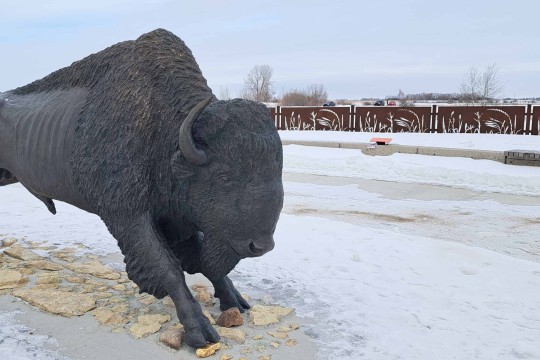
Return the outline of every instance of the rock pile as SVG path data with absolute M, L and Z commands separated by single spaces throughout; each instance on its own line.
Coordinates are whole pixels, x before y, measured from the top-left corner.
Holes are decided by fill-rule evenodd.
M 17 297 L 46 312 L 67 317 L 90 315 L 101 325 L 110 327 L 113 333 L 129 333 L 137 339 L 148 337 L 157 333 L 156 339 L 166 346 L 177 350 L 181 348 L 184 336 L 183 326 L 177 322 L 174 304 L 169 297 L 159 300 L 147 294 L 138 294 L 138 287 L 127 278 L 127 274 L 108 267 L 97 255 L 77 256 L 77 249 L 71 248 L 58 249 L 33 242 L 24 242 L 11 237 L 0 239 L 0 295 Z M 212 344 L 195 352 L 198 357 L 210 356 L 220 349 L 224 351 L 241 345 L 240 352 L 245 355 L 256 354 L 258 359 L 270 359 L 272 351 L 282 346 L 296 346 L 297 341 L 289 336 L 290 332 L 298 329 L 299 325 L 294 323 L 284 324 L 284 319 L 293 312 L 292 308 L 255 304 L 246 314 L 242 314 L 235 308 L 221 312 L 210 287 L 203 284 L 194 284 L 192 289 L 202 308 L 205 315 L 221 336 L 222 343 Z M 222 360 L 230 360 L 234 357 L 224 352 L 218 359 Z

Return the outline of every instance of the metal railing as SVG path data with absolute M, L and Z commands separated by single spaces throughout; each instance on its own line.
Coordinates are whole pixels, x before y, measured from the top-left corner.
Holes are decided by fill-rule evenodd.
M 439 105 L 412 107 L 379 106 L 355 106 L 315 107 L 284 107 L 278 106 L 269 108 L 278 130 L 323 130 L 361 132 L 410 132 L 433 133 L 484 133 L 507 134 L 539 135 L 540 121 L 540 106 L 527 105 L 493 106 L 451 106 Z

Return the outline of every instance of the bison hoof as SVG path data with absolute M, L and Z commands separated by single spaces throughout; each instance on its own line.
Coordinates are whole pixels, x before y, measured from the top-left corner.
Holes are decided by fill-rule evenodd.
M 229 301 L 221 301 L 220 299 L 220 309 L 223 311 L 227 310 L 234 307 L 238 308 L 238 310 L 242 313 L 244 313 L 246 309 L 250 309 L 252 307 L 247 303 L 248 302 L 244 299 L 238 294 L 238 295 L 233 298 L 235 299 L 229 299 Z
M 216 343 L 220 341 L 220 337 L 216 331 L 209 323 L 206 323 L 198 329 L 186 329 L 185 336 L 185 341 L 187 345 L 195 349 L 204 347 L 209 343 Z

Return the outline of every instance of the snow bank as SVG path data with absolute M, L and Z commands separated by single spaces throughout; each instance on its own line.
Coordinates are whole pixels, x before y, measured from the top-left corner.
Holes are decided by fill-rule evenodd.
M 521 195 L 540 196 L 540 167 L 531 167 L 507 165 L 489 160 L 476 160 L 465 158 L 442 157 L 406 154 L 394 154 L 390 156 L 372 156 L 363 154 L 360 150 L 331 148 L 324 148 L 294 145 L 285 145 L 284 150 L 284 172 L 347 177 L 390 181 L 439 185 L 482 191 Z

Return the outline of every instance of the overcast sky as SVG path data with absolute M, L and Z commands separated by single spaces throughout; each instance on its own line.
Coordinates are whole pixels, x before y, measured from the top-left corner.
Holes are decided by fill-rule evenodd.
M 170 30 L 184 40 L 193 52 L 209 84 L 218 96 L 222 87 L 227 87 L 232 95 L 237 95 L 245 76 L 254 65 L 269 64 L 274 70 L 275 91 L 279 94 L 292 88 L 302 88 L 310 84 L 323 83 L 331 99 L 343 98 L 354 99 L 395 95 L 401 89 L 406 93 L 429 92 L 458 92 L 465 71 L 472 66 L 480 68 L 496 63 L 500 70 L 499 77 L 504 86 L 502 97 L 540 96 L 540 0 L 493 1 L 475 0 L 429 1 L 425 0 L 327 1 L 303 0 L 275 1 L 242 0 L 238 1 L 202 0 L 193 1 L 171 0 L 0 0 L 0 92 L 29 83 L 88 55 L 120 41 L 131 39 L 159 27 Z

